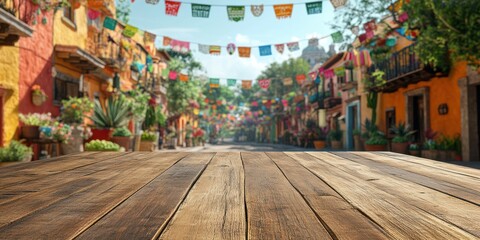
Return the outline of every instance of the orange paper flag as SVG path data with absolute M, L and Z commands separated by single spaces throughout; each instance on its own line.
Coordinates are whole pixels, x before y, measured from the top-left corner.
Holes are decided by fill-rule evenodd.
M 238 47 L 239 58 L 240 57 L 248 58 L 250 57 L 251 49 L 250 47 Z
M 168 37 L 164 37 L 163 42 L 163 46 L 170 46 L 171 41 L 172 39 Z
M 188 75 L 184 74 L 180 74 L 179 79 L 179 80 L 184 82 L 188 82 L 189 78 Z
M 293 9 L 293 4 L 281 4 L 279 5 L 274 5 L 274 9 L 276 17 L 279 19 L 287 18 L 291 17 Z

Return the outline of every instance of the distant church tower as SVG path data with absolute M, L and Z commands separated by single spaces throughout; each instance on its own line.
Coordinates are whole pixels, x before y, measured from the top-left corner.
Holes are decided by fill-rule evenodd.
M 331 54 L 332 49 L 331 45 L 328 54 L 327 53 L 323 47 L 319 46 L 319 39 L 317 38 L 313 38 L 309 40 L 308 45 L 302 52 L 301 58 L 308 62 L 311 68 L 318 63 L 322 63 L 329 59 L 329 57 L 335 55 L 335 51 L 333 47 L 333 54 Z

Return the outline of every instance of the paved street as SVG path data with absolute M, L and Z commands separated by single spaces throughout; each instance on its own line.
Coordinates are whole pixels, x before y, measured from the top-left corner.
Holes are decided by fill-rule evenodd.
M 305 149 L 293 146 L 276 144 L 270 144 L 250 142 L 241 143 L 230 141 L 226 141 L 222 144 L 205 144 L 205 146 L 185 148 L 186 147 L 178 147 L 175 150 L 171 149 L 162 149 L 161 151 L 199 152 L 230 152 L 234 151 L 238 152 L 238 151 L 242 152 L 246 151 L 263 152 L 289 151 L 305 151 Z

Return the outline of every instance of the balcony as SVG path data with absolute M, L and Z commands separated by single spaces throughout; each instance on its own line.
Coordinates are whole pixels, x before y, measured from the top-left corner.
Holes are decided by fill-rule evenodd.
M 377 62 L 368 69 L 368 74 L 371 76 L 376 71 L 385 72 L 383 77 L 387 82 L 384 84 L 371 87 L 371 90 L 378 92 L 386 92 L 384 93 L 394 92 L 398 89 L 422 81 L 427 81 L 438 74 L 438 72 L 433 71 L 431 67 L 422 63 L 415 52 L 415 44 L 413 44 L 395 53 L 393 53 L 391 57 L 382 61 Z M 371 77 L 371 83 L 375 82 L 375 78 Z
M 18 41 L 20 37 L 31 37 L 33 33 L 33 29 L 25 23 L 15 16 L 18 15 L 18 10 L 14 1 L 4 0 L 0 0 L 0 46 L 12 46 Z
M 115 71 L 120 72 L 124 63 L 122 56 L 120 47 L 120 43 L 117 43 L 106 31 L 102 31 L 97 34 L 93 29 L 89 34 L 89 38 L 87 42 L 87 51 L 103 60 L 107 66 L 111 68 Z

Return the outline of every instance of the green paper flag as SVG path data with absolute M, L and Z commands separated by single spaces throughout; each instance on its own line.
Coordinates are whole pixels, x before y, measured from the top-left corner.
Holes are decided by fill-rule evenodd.
M 104 21 L 103 26 L 104 27 L 111 30 L 115 30 L 117 23 L 118 22 L 114 19 L 107 16 L 106 16 Z
M 210 87 L 211 88 L 219 88 L 220 80 L 219 78 L 211 78 L 209 79 Z
M 127 24 L 124 30 L 123 31 L 123 35 L 130 38 L 134 36 L 137 33 L 138 29 L 138 28 Z
M 191 5 L 192 13 L 192 17 L 207 18 L 209 18 L 209 14 L 211 6 L 209 5 L 200 4 L 196 4 L 192 3 Z
M 342 67 L 335 68 L 334 71 L 334 72 L 337 77 L 344 77 L 345 75 L 345 67 L 342 66 Z
M 227 6 L 227 12 L 229 20 L 237 22 L 244 20 L 245 10 L 245 6 Z
M 235 86 L 236 84 L 236 79 L 227 79 L 227 82 L 228 86 Z
M 339 31 L 336 32 L 331 34 L 332 39 L 334 43 L 342 43 L 344 41 L 342 33 Z
M 318 14 L 322 13 L 322 1 L 318 1 L 316 2 L 312 2 L 306 3 L 307 14 Z

